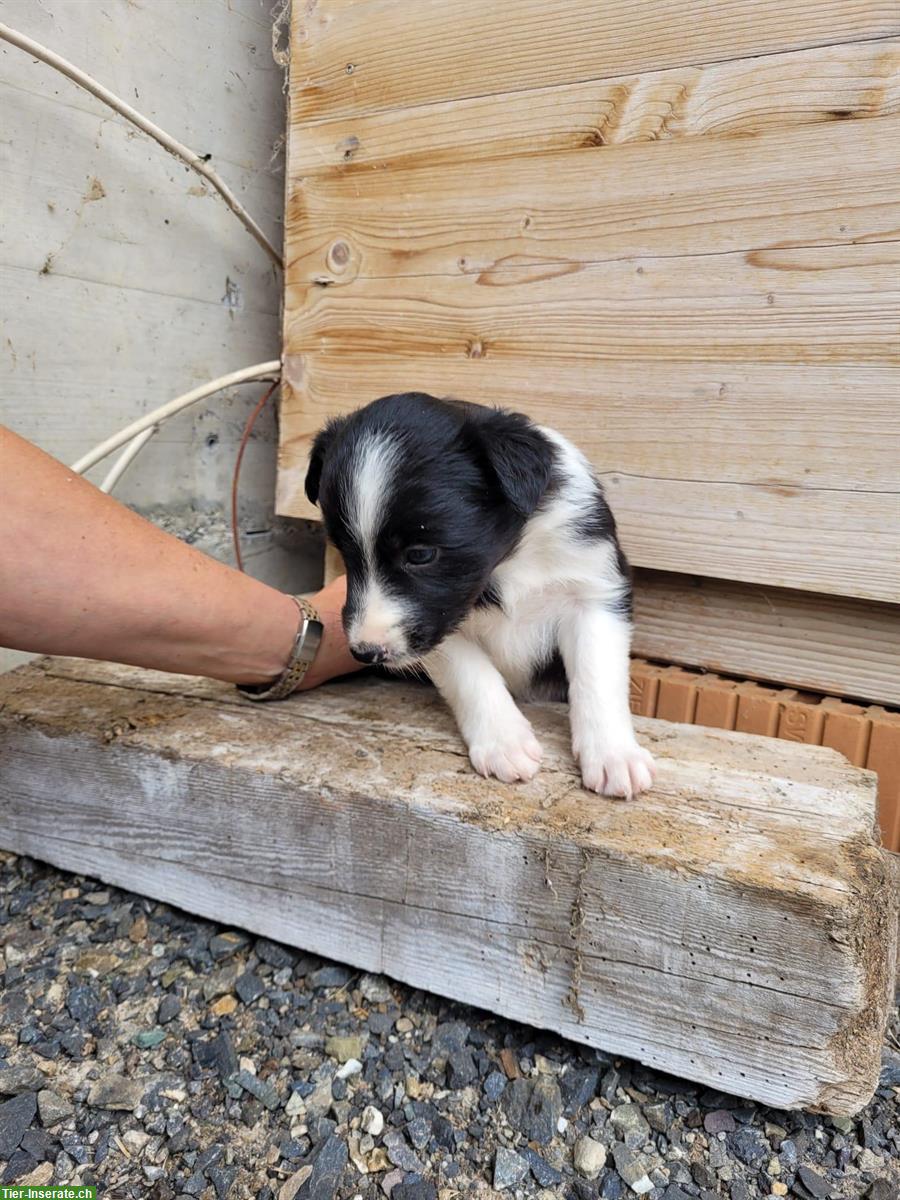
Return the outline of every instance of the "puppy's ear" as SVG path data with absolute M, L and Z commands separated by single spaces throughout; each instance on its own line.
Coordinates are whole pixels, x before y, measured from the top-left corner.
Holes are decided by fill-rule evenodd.
M 338 418 L 330 421 L 319 432 L 314 439 L 310 453 L 305 483 L 305 490 L 307 497 L 312 504 L 317 504 L 322 470 L 325 458 L 333 442 L 336 435 L 344 423 L 343 419 Z
M 553 463 L 553 448 L 551 443 L 524 414 L 500 410 L 491 410 L 470 425 L 470 431 L 476 438 L 480 451 L 506 500 L 519 515 L 526 518 L 534 512 L 549 486 Z

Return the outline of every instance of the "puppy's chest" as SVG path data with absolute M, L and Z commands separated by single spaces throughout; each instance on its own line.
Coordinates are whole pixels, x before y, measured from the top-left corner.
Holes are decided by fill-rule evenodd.
M 503 607 L 490 606 L 478 609 L 469 615 L 459 632 L 476 642 L 486 653 L 503 676 L 512 692 L 519 696 L 528 690 L 537 668 L 548 661 L 556 650 L 561 609 L 566 604 L 566 597 L 545 592 L 535 592 L 521 597 L 513 606 L 508 603 Z

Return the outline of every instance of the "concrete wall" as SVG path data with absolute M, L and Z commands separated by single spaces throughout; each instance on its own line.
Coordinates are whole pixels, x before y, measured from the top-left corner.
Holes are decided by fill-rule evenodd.
M 3 179 L 0 231 L 0 421 L 68 463 L 140 414 L 216 375 L 280 355 L 280 280 L 268 257 L 199 177 L 70 81 L 6 43 L 0 43 L 0 173 Z M 271 0 L 108 0 L 103 4 L 72 0 L 4 0 L 3 21 L 67 57 L 212 162 L 277 246 L 282 242 L 284 109 L 283 70 L 273 59 Z M 115 492 L 119 498 L 219 557 L 231 556 L 226 516 L 236 448 L 245 420 L 264 386 L 256 383 L 219 396 L 169 422 L 142 453 Z M 275 419 L 267 413 L 248 449 L 242 473 L 242 524 L 248 570 L 283 587 L 311 587 L 318 571 L 316 545 L 307 527 L 274 521 Z M 112 459 L 90 475 L 100 478 Z

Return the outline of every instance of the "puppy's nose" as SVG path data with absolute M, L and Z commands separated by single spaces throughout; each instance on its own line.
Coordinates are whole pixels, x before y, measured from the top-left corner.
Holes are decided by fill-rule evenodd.
M 388 656 L 385 646 L 365 642 L 351 643 L 350 650 L 353 657 L 358 661 L 366 664 L 375 665 L 385 662 Z

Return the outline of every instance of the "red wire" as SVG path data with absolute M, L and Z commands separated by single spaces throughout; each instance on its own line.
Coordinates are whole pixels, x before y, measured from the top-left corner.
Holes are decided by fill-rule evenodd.
M 240 538 L 238 520 L 238 498 L 240 470 L 245 449 L 253 430 L 257 418 L 278 386 L 278 381 L 274 381 L 258 402 L 248 418 L 244 428 L 237 455 L 233 474 L 231 496 L 231 522 L 234 551 L 237 568 L 244 573 L 244 568 L 240 545 Z

